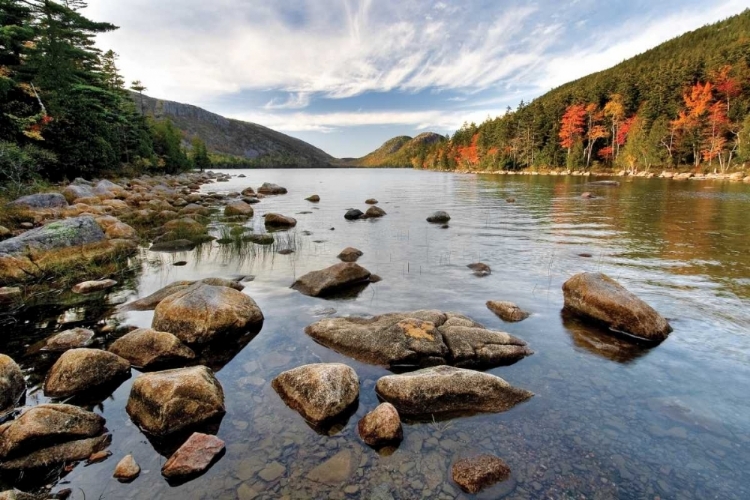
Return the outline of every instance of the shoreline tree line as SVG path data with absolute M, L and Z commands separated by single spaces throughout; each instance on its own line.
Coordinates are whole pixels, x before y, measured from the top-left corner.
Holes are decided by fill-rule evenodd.
M 14 186 L 39 179 L 58 181 L 66 178 L 147 172 L 174 173 L 193 168 L 206 168 L 211 166 L 205 144 L 198 138 L 187 148 L 182 133 L 168 121 L 154 121 L 144 117 L 132 96 L 147 89 L 138 80 L 127 87 L 116 66 L 117 55 L 112 51 L 101 52 L 94 44 L 95 35 L 117 30 L 113 24 L 93 21 L 81 14 L 87 3 L 80 0 L 0 0 L 0 186 Z
M 465 124 L 447 141 L 426 147 L 410 159 L 414 168 L 445 170 L 518 170 L 528 168 L 553 168 L 642 171 L 655 167 L 724 172 L 750 165 L 750 9 L 741 14 L 683 35 L 609 69 L 564 85 L 528 103 L 521 102 L 516 110 L 508 109 L 504 115 L 488 119 L 481 124 Z

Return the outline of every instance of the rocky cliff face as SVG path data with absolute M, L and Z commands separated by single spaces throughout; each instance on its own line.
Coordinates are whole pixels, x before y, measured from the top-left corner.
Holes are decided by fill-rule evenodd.
M 203 140 L 210 151 L 250 159 L 267 160 L 279 166 L 320 167 L 329 166 L 333 158 L 323 151 L 305 142 L 257 124 L 226 118 L 192 105 L 152 98 L 144 95 L 133 94 L 137 109 L 149 116 L 159 119 L 169 118 L 176 126 L 185 133 L 187 141 L 196 136 Z

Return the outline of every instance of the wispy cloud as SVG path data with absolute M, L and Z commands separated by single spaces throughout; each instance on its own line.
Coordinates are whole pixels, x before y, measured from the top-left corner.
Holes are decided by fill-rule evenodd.
M 212 110 L 287 131 L 325 131 L 375 125 L 452 130 L 465 121 L 479 121 L 566 82 L 612 66 L 681 33 L 740 12 L 750 6 L 750 0 L 665 0 L 656 5 L 644 0 L 603 4 L 598 0 L 536 1 L 448 0 L 432 3 L 416 0 L 289 0 L 281 3 L 264 0 L 127 0 L 89 0 L 88 15 L 120 25 L 123 29 L 100 37 L 99 44 L 121 53 L 120 66 L 127 79 L 143 79 L 153 96 L 201 105 Z M 402 97 L 397 110 L 384 99 L 372 99 L 379 105 L 361 110 L 363 96 L 386 95 L 421 95 L 418 107 Z M 421 96 L 432 96 L 427 104 Z
M 310 103 L 310 94 L 302 92 L 290 93 L 286 100 L 280 101 L 277 99 L 273 99 L 264 105 L 264 109 L 270 110 L 275 109 L 299 109 L 306 108 Z

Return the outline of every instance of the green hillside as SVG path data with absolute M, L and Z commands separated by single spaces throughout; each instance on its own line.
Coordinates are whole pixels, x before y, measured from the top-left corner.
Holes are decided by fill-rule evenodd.
M 697 169 L 725 171 L 742 167 L 743 162 L 750 161 L 750 119 L 750 9 L 741 14 L 683 35 L 613 67 L 566 84 L 528 103 L 521 103 L 516 110 L 478 125 L 466 123 L 447 144 L 432 146 L 423 162 L 413 156 L 409 159 L 418 168 L 451 169 L 522 169 L 531 167 L 606 168 L 641 170 L 656 167 L 686 166 Z
M 341 165 L 367 167 L 411 167 L 415 165 L 414 161 L 421 163 L 429 152 L 438 145 L 447 141 L 444 136 L 430 132 L 425 132 L 413 138 L 409 136 L 398 136 L 387 141 L 378 149 L 361 158 L 341 160 Z

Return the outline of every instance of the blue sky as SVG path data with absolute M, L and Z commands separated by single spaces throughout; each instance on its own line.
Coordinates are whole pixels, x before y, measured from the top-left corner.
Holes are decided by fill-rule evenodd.
M 395 135 L 414 135 L 426 131 L 450 134 L 465 121 L 480 122 L 569 81 L 606 68 L 682 33 L 750 9 L 750 0 L 571 1 L 467 0 L 462 1 L 376 0 L 129 0 L 90 0 L 87 14 L 94 19 L 115 23 L 122 29 L 99 37 L 100 48 L 116 50 L 125 79 L 142 79 L 151 96 L 193 104 L 228 117 L 252 121 L 301 138 L 338 157 L 360 157 Z

